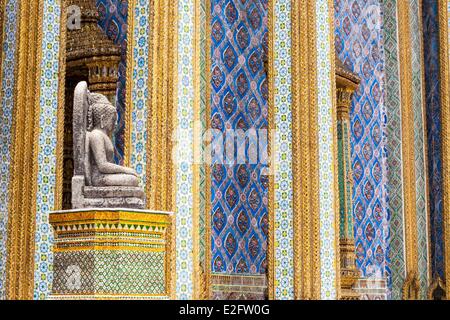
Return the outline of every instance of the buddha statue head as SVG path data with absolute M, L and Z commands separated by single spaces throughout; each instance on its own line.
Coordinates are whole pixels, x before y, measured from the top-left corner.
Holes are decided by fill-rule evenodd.
M 111 136 L 116 126 L 118 118 L 117 110 L 109 101 L 104 95 L 96 93 L 89 93 L 88 97 L 89 107 L 88 111 L 87 128 L 88 131 L 91 131 L 95 129 L 103 130 L 108 136 Z

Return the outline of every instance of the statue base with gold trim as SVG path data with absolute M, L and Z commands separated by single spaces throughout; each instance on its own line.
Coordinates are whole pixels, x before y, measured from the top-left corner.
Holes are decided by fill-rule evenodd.
M 53 271 L 54 275 L 51 299 L 168 299 L 168 280 L 170 252 L 168 242 L 171 219 L 171 213 L 128 209 L 82 209 L 76 210 L 54 212 L 50 214 L 50 222 L 54 231 L 54 256 Z

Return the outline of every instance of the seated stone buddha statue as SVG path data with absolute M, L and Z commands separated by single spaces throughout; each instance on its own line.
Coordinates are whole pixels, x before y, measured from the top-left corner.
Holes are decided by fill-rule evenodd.
M 73 122 L 74 146 L 74 176 L 72 180 L 72 205 L 73 209 L 84 208 L 136 208 L 140 209 L 144 207 L 144 192 L 139 186 L 139 179 L 135 170 L 114 163 L 114 146 L 112 142 L 112 135 L 116 127 L 118 116 L 116 109 L 103 94 L 88 92 L 87 82 L 80 82 L 75 89 Z
M 111 140 L 111 137 L 115 129 L 118 117 L 116 109 L 108 100 L 104 95 L 93 93 L 88 94 L 89 105 L 88 114 L 88 126 L 86 135 L 85 174 L 88 185 L 97 186 L 132 186 L 137 187 L 139 183 L 136 172 L 132 169 L 114 164 L 114 147 Z

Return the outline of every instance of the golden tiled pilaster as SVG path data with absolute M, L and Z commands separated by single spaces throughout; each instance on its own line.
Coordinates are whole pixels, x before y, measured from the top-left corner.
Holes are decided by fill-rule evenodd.
M 6 5 L 5 0 L 0 0 L 0 48 L 3 48 L 3 40 L 4 42 L 3 34 L 5 17 L 6 9 Z M 0 78 L 2 75 L 2 67 L 3 63 L 0 63 Z M 0 62 L 4 61 L 3 60 L 3 54 L 0 54 L 0 58 L 2 59 Z M 0 108 L 0 114 L 1 112 L 1 106 Z M 0 96 L 1 98 L 1 93 Z
M 16 58 L 18 62 L 18 68 L 16 72 L 16 87 L 14 92 L 15 104 L 12 134 L 12 155 L 9 210 L 7 247 L 8 257 L 6 268 L 6 294 L 8 299 L 29 299 L 33 298 L 34 280 L 34 236 L 36 207 L 37 149 L 37 142 L 39 131 L 39 115 L 40 105 L 39 101 L 41 49 L 42 31 L 42 18 L 43 0 L 20 1 L 20 16 L 18 28 L 18 50 Z
M 410 10 L 408 1 L 397 1 L 398 11 L 399 43 L 400 74 L 401 85 L 401 110 L 402 132 L 403 191 L 404 199 L 405 253 L 406 271 L 407 277 L 403 289 L 403 299 L 415 299 L 417 295 L 414 293 L 418 275 L 418 252 L 416 198 L 415 182 L 416 184 L 414 146 L 414 114 L 412 96 L 412 56 L 410 38 L 411 31 L 410 20 Z
M 319 208 L 318 129 L 317 75 L 316 68 L 317 61 L 316 56 L 316 14 L 315 1 L 304 1 L 292 0 L 292 92 L 293 96 L 292 109 L 293 140 L 299 143 L 293 143 L 293 170 L 294 240 L 294 293 L 296 299 L 319 299 L 321 294 L 320 259 L 320 251 L 319 247 L 320 241 L 319 229 L 320 225 Z M 276 223 L 270 219 L 271 224 Z
M 150 94 L 147 130 L 148 128 L 147 153 L 147 180 L 146 191 L 148 208 L 158 210 L 172 210 L 173 194 L 172 182 L 173 178 L 172 142 L 173 136 L 175 107 L 174 102 L 175 89 L 174 80 L 174 74 L 177 70 L 174 57 L 176 45 L 174 36 L 176 28 L 175 14 L 176 6 L 171 4 L 166 0 L 152 0 L 150 5 L 151 11 L 149 19 L 150 23 L 149 66 L 149 79 L 148 86 Z
M 210 299 L 212 294 L 211 264 L 212 258 L 211 227 L 212 229 L 211 206 L 211 172 L 211 151 L 209 147 L 209 142 L 205 138 L 203 142 L 204 146 L 203 160 L 204 158 L 205 192 L 205 205 L 204 210 L 205 232 L 204 237 L 205 249 L 205 255 L 203 263 L 203 285 L 200 290 L 203 290 L 202 299 Z M 205 64 L 204 69 L 207 74 L 205 77 L 205 93 L 206 97 L 205 102 L 205 111 L 204 115 L 205 127 L 205 133 L 208 133 L 211 127 L 211 99 L 210 101 L 212 87 L 209 82 L 209 73 L 211 69 L 211 65 L 212 61 L 211 56 L 211 34 L 212 30 L 211 23 L 211 4 L 210 0 L 203 0 L 204 2 L 206 19 L 205 34 L 205 46 L 203 49 L 205 53 Z

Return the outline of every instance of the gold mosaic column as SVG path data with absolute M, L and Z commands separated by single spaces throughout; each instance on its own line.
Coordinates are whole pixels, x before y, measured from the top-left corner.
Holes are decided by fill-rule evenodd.
M 174 74 L 176 70 L 175 59 L 175 47 L 176 6 L 171 4 L 166 0 L 152 0 L 150 4 L 150 19 L 149 70 L 148 88 L 150 93 L 150 98 L 148 104 L 148 119 L 147 128 L 148 132 L 147 149 L 147 169 L 146 173 L 147 179 L 146 187 L 147 201 L 147 207 L 156 210 L 173 210 L 173 182 L 172 139 L 174 124 L 174 97 L 175 93 Z
M 337 154 L 335 102 L 334 73 L 334 18 L 333 1 L 292 0 L 290 9 L 291 27 L 292 84 L 291 88 L 292 96 L 291 110 L 292 118 L 292 187 L 293 196 L 292 207 L 293 213 L 294 299 L 334 299 L 340 296 L 339 276 L 338 234 L 337 230 L 338 223 Z M 274 195 L 273 190 L 269 202 L 269 211 L 273 211 L 279 204 L 274 202 Z M 273 286 L 275 276 L 271 270 L 269 280 L 271 297 L 274 297 Z M 272 233 L 276 224 L 273 213 L 270 217 Z M 272 235 L 269 244 L 269 251 L 273 249 L 274 240 Z M 275 90 L 272 79 L 268 79 L 272 82 L 271 89 Z M 274 269 L 274 262 L 271 262 L 270 269 Z M 269 257 L 275 256 L 272 250 Z M 269 182 L 274 185 L 274 178 Z M 275 120 L 272 114 L 270 121 Z M 272 123 L 271 128 L 275 127 Z
M 317 126 L 318 118 L 317 102 L 316 39 L 316 32 L 314 27 L 316 23 L 315 1 L 292 1 L 292 93 L 293 97 L 292 110 L 293 141 L 299 141 L 293 144 L 293 162 L 299 165 L 293 166 L 293 182 L 294 214 L 295 218 L 294 229 L 294 285 L 295 299 L 320 299 L 320 250 L 319 246 L 320 238 L 319 193 L 318 142 L 318 130 Z
M 18 62 L 18 67 L 16 71 L 17 81 L 14 93 L 15 97 L 15 107 L 12 134 L 12 157 L 7 249 L 8 257 L 6 268 L 6 291 L 7 299 L 29 299 L 33 298 L 34 280 L 34 237 L 36 206 L 35 196 L 37 187 L 36 183 L 37 171 L 37 139 L 39 131 L 39 91 L 40 87 L 39 80 L 40 73 L 39 66 L 41 60 L 42 14 L 43 0 L 20 1 L 20 18 L 18 22 L 18 52 L 16 58 Z
M 340 224 L 340 262 L 341 284 L 341 299 L 346 300 L 358 300 L 360 295 L 351 289 L 359 277 L 359 272 L 356 267 L 353 214 L 352 196 L 353 192 L 353 187 L 351 161 L 350 128 L 350 108 L 353 94 L 359 83 L 359 79 L 344 69 L 345 67 L 338 60 L 337 67 L 337 125 L 338 147 L 338 161 Z
M 397 1 L 399 38 L 400 79 L 401 83 L 400 93 L 401 103 L 401 128 L 402 144 L 403 192 L 405 248 L 405 256 L 406 278 L 402 290 L 402 299 L 420 299 L 420 289 L 419 278 L 420 274 L 419 265 L 419 252 L 418 217 L 419 213 L 416 203 L 418 194 L 416 190 L 417 176 L 416 168 L 415 131 L 414 114 L 415 116 L 413 91 L 421 88 L 414 88 L 412 76 L 413 70 L 413 51 L 411 47 L 412 27 L 410 23 L 413 12 L 408 1 Z

